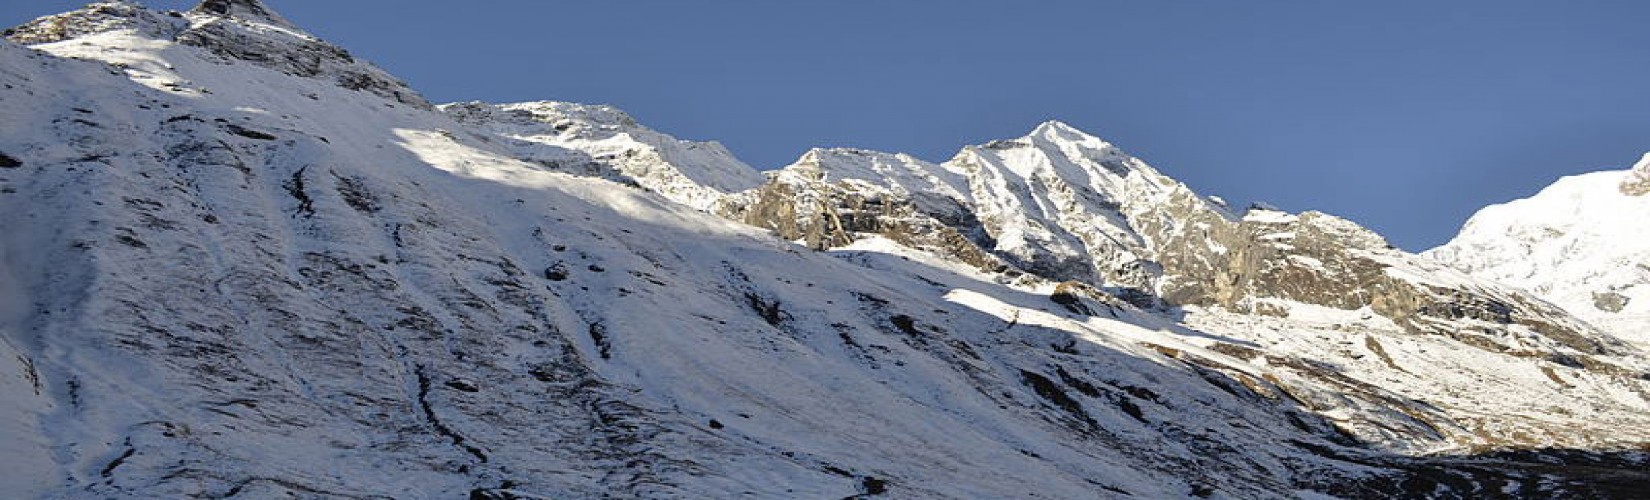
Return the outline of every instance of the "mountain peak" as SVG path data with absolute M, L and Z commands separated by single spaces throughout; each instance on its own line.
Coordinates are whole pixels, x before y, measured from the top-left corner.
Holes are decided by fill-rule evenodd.
M 261 23 L 290 28 L 295 26 L 259 0 L 204 0 L 192 9 L 191 13 L 211 15 Z
M 1055 119 L 1051 119 L 1043 122 L 1033 129 L 1033 133 L 1036 133 L 1051 130 L 1058 130 L 1079 131 L 1074 127 L 1062 121 Z
M 1104 142 L 1098 137 L 1058 120 L 1048 120 L 1038 125 L 1027 137 L 1076 142 L 1083 142 L 1091 140 Z

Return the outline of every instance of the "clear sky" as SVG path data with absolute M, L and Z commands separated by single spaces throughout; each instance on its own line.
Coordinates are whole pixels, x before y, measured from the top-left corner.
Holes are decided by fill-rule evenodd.
M 1650 1 L 1387 0 L 1378 2 L 1276 1 L 881 1 L 492 0 L 471 2 L 392 0 L 268 0 L 269 5 L 304 28 L 381 65 L 436 101 L 558 100 L 617 105 L 652 127 L 685 139 L 719 140 L 758 169 L 782 167 L 813 146 L 847 146 L 909 153 L 934 161 L 946 160 L 962 145 L 1020 136 L 1045 119 L 1058 119 L 1105 138 L 1198 190 L 1239 203 L 1260 199 L 1292 211 L 1321 210 L 1353 219 L 1382 233 L 1405 249 L 1423 250 L 1449 239 L 1468 215 L 1485 205 L 1529 195 L 1562 175 L 1629 165 L 1650 146 Z M 0 25 L 75 8 L 80 1 L 25 0 L 0 3 Z M 151 7 L 183 9 L 193 1 L 149 0 Z

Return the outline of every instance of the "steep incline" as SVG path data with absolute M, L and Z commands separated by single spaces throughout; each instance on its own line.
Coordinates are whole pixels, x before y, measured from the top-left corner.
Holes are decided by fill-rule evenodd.
M 1646 154 L 1631 170 L 1597 172 L 1563 178 L 1531 197 L 1485 208 L 1469 219 L 1456 239 L 1426 254 L 1475 276 L 1521 287 L 1570 311 L 1611 333 L 1650 346 L 1650 238 L 1643 235 L 1644 222 L 1650 219 L 1650 154 Z

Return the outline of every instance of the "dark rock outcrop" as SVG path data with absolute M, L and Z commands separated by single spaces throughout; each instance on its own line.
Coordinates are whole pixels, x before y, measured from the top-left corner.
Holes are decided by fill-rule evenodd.
M 1650 193 L 1650 153 L 1647 153 L 1640 161 L 1636 163 L 1627 177 L 1619 186 L 1619 190 L 1624 194 L 1631 196 L 1643 196 Z
M 292 24 L 267 7 L 259 0 L 204 0 L 194 8 L 191 12 L 241 19 L 292 28 Z
M 988 251 L 989 240 L 980 223 L 966 207 L 949 198 L 926 194 L 899 196 L 884 191 L 798 176 L 776 176 L 764 185 L 724 201 L 717 211 L 725 217 L 772 231 L 781 238 L 801 242 L 811 248 L 820 250 L 844 246 L 867 234 L 875 234 L 912 248 L 920 249 L 985 270 L 1007 270 L 1010 266 L 1002 259 Z

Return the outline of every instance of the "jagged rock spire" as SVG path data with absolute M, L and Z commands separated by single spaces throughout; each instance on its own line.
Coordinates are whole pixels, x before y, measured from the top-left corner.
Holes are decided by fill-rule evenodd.
M 194 13 L 206 14 L 257 22 L 286 27 L 294 27 L 291 23 L 268 7 L 261 0 L 204 0 L 190 11 Z

